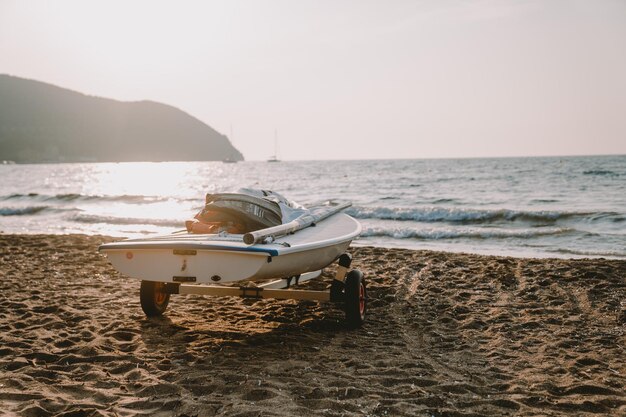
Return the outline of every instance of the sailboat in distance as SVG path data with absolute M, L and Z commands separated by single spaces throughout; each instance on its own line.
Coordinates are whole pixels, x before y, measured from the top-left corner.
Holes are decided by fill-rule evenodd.
M 280 159 L 279 161 L 278 156 L 277 147 L 278 149 L 277 140 L 277 131 L 275 128 L 274 147 L 274 154 L 267 159 L 267 162 L 280 162 Z

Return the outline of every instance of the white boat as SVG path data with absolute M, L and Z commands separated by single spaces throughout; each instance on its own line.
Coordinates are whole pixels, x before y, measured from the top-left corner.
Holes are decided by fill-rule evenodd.
M 142 307 L 148 316 L 159 315 L 165 311 L 171 293 L 190 293 L 212 295 L 237 295 L 246 297 L 311 299 L 345 302 L 348 309 L 351 305 L 352 313 L 346 312 L 349 324 L 358 326 L 363 322 L 365 314 L 366 290 L 362 274 L 357 271 L 348 272 L 351 258 L 344 256 L 349 244 L 361 233 L 361 225 L 356 220 L 340 211 L 350 205 L 344 204 L 334 207 L 321 207 L 305 210 L 296 207 L 293 211 L 297 216 L 290 221 L 271 227 L 244 233 L 195 234 L 185 231 L 157 237 L 127 240 L 100 245 L 100 252 L 106 255 L 113 266 L 124 275 L 142 281 L 140 294 Z M 320 275 L 321 269 L 340 259 L 340 264 L 331 293 L 315 291 L 278 290 Z M 236 287 L 215 286 L 206 284 L 227 284 L 241 281 L 247 285 Z M 256 285 L 249 284 L 270 279 L 277 279 L 268 283 Z M 346 301 L 346 291 L 351 294 L 351 301 Z M 246 196 L 245 201 L 255 201 Z M 250 212 L 252 206 L 244 208 Z M 254 205 L 260 210 L 266 208 Z
M 360 225 L 351 217 L 339 212 L 314 227 L 309 227 L 292 234 L 280 237 L 269 243 L 245 244 L 241 234 L 209 235 L 186 233 L 150 238 L 128 240 L 101 245 L 100 249 L 118 271 L 132 278 L 162 282 L 224 283 L 245 280 L 262 280 L 296 275 L 321 269 L 331 263 L 346 251 L 350 243 L 360 232 Z

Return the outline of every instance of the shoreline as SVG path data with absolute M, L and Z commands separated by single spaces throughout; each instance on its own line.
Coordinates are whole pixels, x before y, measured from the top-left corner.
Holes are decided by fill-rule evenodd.
M 420 248 L 390 244 L 375 245 L 370 243 L 361 243 L 355 239 L 350 246 L 352 248 L 375 248 L 394 251 L 396 250 L 405 251 L 429 252 L 453 255 L 473 255 L 489 257 L 507 258 L 525 260 L 535 259 L 540 260 L 601 260 L 622 261 L 626 262 L 626 258 L 618 255 L 583 254 L 572 252 L 543 252 L 537 253 L 529 252 L 518 255 L 507 252 L 491 253 L 486 250 L 468 250 L 448 248 L 440 249 L 433 246 L 429 247 L 424 245 Z M 117 236 L 102 234 L 89 234 L 81 232 L 57 233 L 28 232 L 24 233 L 8 232 L 0 230 L 0 236 L 82 236 L 88 238 L 95 237 L 99 237 L 106 241 L 114 241 L 123 240 L 128 238 L 132 239 L 144 237 L 153 237 L 161 234 L 153 234 L 149 235 L 141 234 L 137 236 L 121 235 Z M 515 252 L 511 247 L 510 251 Z
M 121 277 L 96 250 L 100 243 L 117 239 L 105 236 L 0 234 L 0 408 L 18 415 L 52 415 L 71 412 L 81 415 L 128 416 L 140 413 L 171 415 L 252 415 L 275 416 L 300 415 L 496 416 L 503 415 L 623 415 L 626 411 L 626 261 L 605 259 L 518 258 L 450 252 L 354 246 L 348 250 L 354 255 L 353 266 L 365 272 L 370 298 L 368 318 L 362 330 L 348 331 L 343 328 L 343 313 L 333 306 L 312 302 L 174 296 L 163 319 L 146 319 L 139 305 L 138 281 Z M 322 277 L 304 285 L 323 290 L 332 278 L 335 268 L 327 268 Z

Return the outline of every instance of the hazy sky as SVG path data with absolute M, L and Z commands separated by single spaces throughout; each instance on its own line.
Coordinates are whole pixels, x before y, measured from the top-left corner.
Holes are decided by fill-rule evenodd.
M 0 1 L 0 72 L 40 80 L 89 94 L 122 100 L 148 99 L 174 105 L 229 136 L 232 125 L 234 143 L 247 159 L 264 159 L 273 153 L 274 129 L 278 130 L 279 156 L 285 159 L 407 158 L 626 153 L 626 0 L 430 1 L 302 1 L 62 1 Z

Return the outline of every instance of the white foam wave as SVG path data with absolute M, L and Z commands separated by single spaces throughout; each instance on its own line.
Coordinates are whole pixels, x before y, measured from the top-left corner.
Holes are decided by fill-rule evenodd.
M 597 213 L 549 211 L 520 211 L 504 209 L 494 210 L 486 210 L 455 208 L 435 207 L 410 208 L 368 207 L 352 207 L 345 212 L 356 218 L 363 219 L 395 220 L 424 222 L 477 223 L 482 223 L 500 221 L 514 221 L 518 220 L 536 222 L 554 222 L 558 220 L 578 216 L 582 217 Z M 616 213 L 606 213 L 612 216 Z
M 574 229 L 564 228 L 521 229 L 487 229 L 481 228 L 437 229 L 438 228 L 428 229 L 396 228 L 370 227 L 372 228 L 365 228 L 361 235 L 363 237 L 390 237 L 396 239 L 416 239 L 431 240 L 454 239 L 462 238 L 477 239 L 510 238 L 521 238 L 526 239 L 543 236 L 558 235 L 574 232 Z
M 165 219 L 135 218 L 110 216 L 82 214 L 78 214 L 72 217 L 72 220 L 76 222 L 94 224 L 101 223 L 119 225 L 150 225 L 167 227 L 184 228 L 184 222 L 179 220 Z
M 566 248 L 560 248 L 558 249 L 547 249 L 547 251 L 553 253 L 571 255 L 587 257 L 598 257 L 596 256 L 611 257 L 626 258 L 626 252 L 613 250 L 605 251 L 583 250 L 570 249 Z
M 15 216 L 30 215 L 34 215 L 39 213 L 50 208 L 47 206 L 30 206 L 28 207 L 0 207 L 0 216 Z
M 117 202 L 120 202 L 132 204 L 148 204 L 158 202 L 167 201 L 171 199 L 169 197 L 140 195 L 95 195 L 74 193 L 70 193 L 50 195 L 35 193 L 21 194 L 15 193 L 8 195 L 0 196 L 0 200 L 30 200 L 63 203 L 75 201 Z

